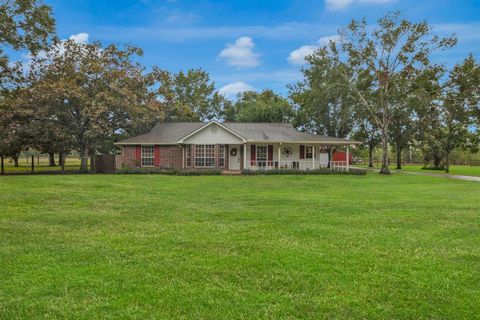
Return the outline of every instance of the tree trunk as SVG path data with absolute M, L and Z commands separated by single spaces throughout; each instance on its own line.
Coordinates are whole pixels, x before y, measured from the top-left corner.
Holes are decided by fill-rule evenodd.
M 0 158 L 1 174 L 4 175 L 4 158 L 2 154 L 0 157 Z
M 374 147 L 372 143 L 370 143 L 368 147 L 369 148 L 368 153 L 369 151 L 369 163 L 368 167 L 373 168 L 374 164 L 373 166 L 373 153 Z
M 445 162 L 445 169 L 446 173 L 449 173 L 450 158 L 450 154 L 448 153 L 446 153 Z
M 61 167 L 61 172 L 64 173 L 65 171 L 65 157 L 63 153 L 59 153 L 59 163 Z
M 14 162 L 14 166 L 17 167 L 19 167 L 18 157 L 19 159 L 18 155 L 14 156 L 12 158 Z
M 82 173 L 88 173 L 88 151 L 86 150 L 81 150 L 80 154 L 81 158 L 80 171 Z
M 397 145 L 396 152 L 396 160 L 397 164 L 396 169 L 402 169 L 402 148 Z
M 55 166 L 55 162 L 54 153 L 48 153 L 49 157 L 49 166 L 51 167 Z
M 382 131 L 382 149 L 383 153 L 382 158 L 382 166 L 380 172 L 380 174 L 385 174 L 389 175 L 390 174 L 389 165 L 388 145 L 388 135 L 386 131 L 388 129 L 384 128 Z

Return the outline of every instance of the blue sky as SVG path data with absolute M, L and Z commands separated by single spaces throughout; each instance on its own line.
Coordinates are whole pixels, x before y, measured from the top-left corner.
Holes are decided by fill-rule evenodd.
M 173 72 L 194 68 L 202 68 L 209 72 L 217 87 L 231 97 L 237 90 L 270 88 L 284 95 L 289 94 L 286 85 L 301 79 L 302 56 L 335 34 L 337 29 L 343 26 L 353 18 L 367 18 L 371 25 L 388 11 L 400 9 L 406 18 L 413 20 L 426 20 L 434 26 L 434 30 L 440 35 L 456 34 L 460 41 L 456 48 L 434 56 L 440 61 L 452 64 L 472 53 L 480 58 L 480 0 L 281 0 L 239 0 L 235 1 L 191 0 L 102 0 L 67 1 L 63 0 L 44 0 L 53 7 L 59 37 L 65 39 L 73 36 L 80 41 L 100 41 L 105 44 L 114 43 L 135 45 L 144 49 L 144 56 L 140 60 L 147 66 L 155 65 Z

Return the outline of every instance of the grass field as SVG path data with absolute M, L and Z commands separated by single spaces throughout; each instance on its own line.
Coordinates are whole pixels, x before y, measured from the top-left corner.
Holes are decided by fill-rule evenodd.
M 480 177 L 480 166 L 458 165 L 451 165 L 449 174 L 458 175 L 475 176 Z M 442 174 L 447 173 L 443 170 L 430 170 L 422 169 L 423 165 L 406 165 L 402 166 L 402 171 L 424 172 Z
M 152 175 L 113 175 L 11 176 L 0 177 L 0 319 L 149 319 L 172 318 L 199 319 L 320 318 L 417 319 L 478 318 L 480 309 L 480 184 L 432 177 L 405 175 L 382 176 L 372 173 L 366 176 L 232 176 L 180 177 Z
M 9 174 L 14 173 L 31 173 L 31 161 L 30 157 L 19 157 L 19 166 L 17 167 L 14 166 L 14 162 L 9 158 L 4 160 L 5 173 Z M 34 167 L 34 172 L 47 172 L 45 171 L 54 172 L 60 172 L 62 168 L 58 165 L 54 166 L 53 167 L 49 166 L 49 159 L 45 157 L 40 157 L 38 162 L 35 156 Z M 75 157 L 67 157 L 65 160 L 65 171 L 79 171 L 80 165 L 80 159 Z
M 455 175 L 459 175 L 472 176 L 480 177 L 480 166 L 460 165 L 451 165 L 449 174 Z M 417 165 L 419 164 L 412 165 L 402 165 L 402 171 L 417 172 L 425 173 L 446 174 L 445 170 L 430 170 L 422 169 L 423 165 Z M 363 168 L 367 167 L 367 164 L 357 164 L 353 166 L 356 167 Z M 392 164 L 390 166 L 390 171 L 395 171 L 396 165 Z M 377 164 L 375 168 L 379 169 L 380 165 Z

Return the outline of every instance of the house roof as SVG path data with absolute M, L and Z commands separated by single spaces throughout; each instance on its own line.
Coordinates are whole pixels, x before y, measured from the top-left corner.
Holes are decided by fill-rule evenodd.
M 224 122 L 226 123 L 216 123 L 221 126 L 243 138 L 248 142 L 273 142 L 277 143 L 281 142 L 314 143 L 337 144 L 360 144 L 360 142 L 346 139 L 313 134 L 297 131 L 292 124 L 286 123 L 250 123 Z M 211 123 L 197 122 L 165 122 L 156 125 L 149 133 L 126 139 L 115 144 L 119 145 L 140 144 L 178 144 L 186 137 L 195 133 L 206 126 L 211 125 Z

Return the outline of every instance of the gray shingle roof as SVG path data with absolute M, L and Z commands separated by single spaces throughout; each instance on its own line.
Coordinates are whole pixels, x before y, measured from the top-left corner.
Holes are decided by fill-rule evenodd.
M 189 134 L 205 125 L 207 123 L 199 122 L 166 122 L 157 124 L 150 132 L 145 134 L 129 138 L 119 142 L 116 144 L 129 144 L 142 143 L 146 144 L 150 143 L 163 144 L 177 144 L 177 141 L 183 137 Z
M 359 142 L 351 140 L 312 134 L 297 131 L 291 124 L 285 123 L 243 123 L 225 122 L 227 123 L 219 123 L 244 138 L 249 142 L 318 142 L 346 144 L 347 143 L 358 144 Z M 118 142 L 119 145 L 126 144 L 177 144 L 179 140 L 208 124 L 201 122 L 164 122 L 166 123 L 157 124 L 149 133 L 134 137 Z

